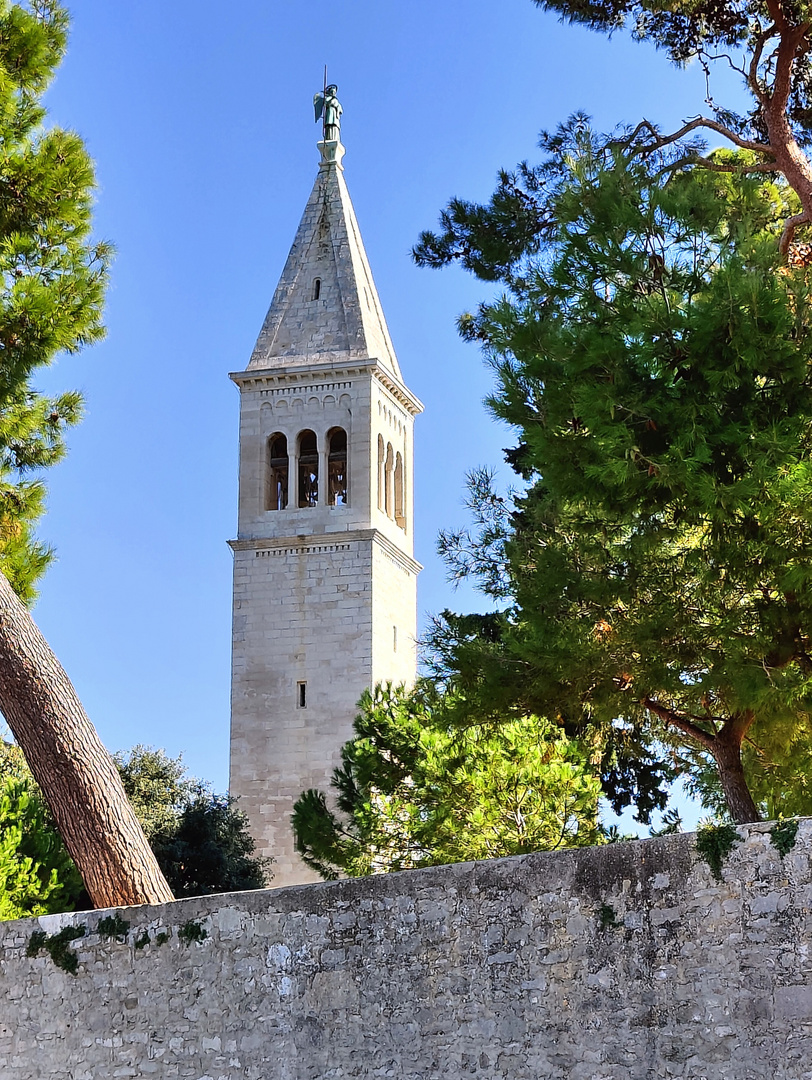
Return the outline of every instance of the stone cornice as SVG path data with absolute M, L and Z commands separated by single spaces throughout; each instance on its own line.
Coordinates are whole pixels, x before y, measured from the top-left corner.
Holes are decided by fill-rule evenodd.
M 396 379 L 378 363 L 372 373 L 375 378 L 384 385 L 397 401 L 406 407 L 411 414 L 416 416 L 424 411 L 424 407 L 421 401 L 407 389 L 403 383 Z
M 261 389 L 283 386 L 294 386 L 298 384 L 333 378 L 341 379 L 361 375 L 370 375 L 375 378 L 413 415 L 417 415 L 423 411 L 423 404 L 404 384 L 397 379 L 375 358 L 364 358 L 337 363 L 333 361 L 315 362 L 310 361 L 304 364 L 292 363 L 266 368 L 249 368 L 243 371 L 229 373 L 229 378 L 242 389 Z
M 293 535 L 285 537 L 236 539 L 227 541 L 232 551 L 268 551 L 282 549 L 296 550 L 305 552 L 309 549 L 329 548 L 352 542 L 371 540 L 379 545 L 385 552 L 406 570 L 416 575 L 424 568 L 415 559 L 403 551 L 378 529 L 372 528 L 344 532 L 300 535 Z
M 377 529 L 373 529 L 368 531 L 374 542 L 378 543 L 384 550 L 389 555 L 405 569 L 416 575 L 423 569 L 423 566 L 412 557 L 407 554 L 400 549 L 384 534 Z

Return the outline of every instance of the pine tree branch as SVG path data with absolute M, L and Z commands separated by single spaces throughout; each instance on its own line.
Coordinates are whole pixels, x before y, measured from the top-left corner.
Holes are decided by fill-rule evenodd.
M 743 174 L 780 172 L 787 177 L 787 167 L 783 161 L 779 164 L 778 155 L 766 144 L 743 138 L 731 129 L 724 125 L 705 117 L 697 117 L 670 135 L 662 136 L 648 120 L 641 121 L 628 138 L 620 144 L 630 148 L 641 131 L 648 131 L 652 137 L 652 141 L 630 150 L 632 155 L 651 153 L 677 141 L 693 130 L 705 128 L 718 132 L 739 147 L 770 157 L 772 161 L 760 162 L 749 165 L 728 165 L 716 162 L 696 152 L 692 152 L 675 162 L 669 164 L 661 172 L 673 171 L 684 165 L 692 164 L 718 172 Z M 785 221 L 779 241 L 779 252 L 782 257 L 786 257 L 793 242 L 797 228 L 812 221 L 812 217 L 806 210 L 789 218 Z M 775 98 L 764 97 L 764 112 L 772 111 L 775 106 Z M 804 24 L 804 36 L 810 24 Z M 788 99 L 789 89 L 782 86 L 782 94 L 785 88 Z M 793 185 L 797 193 L 797 185 Z
M 661 135 L 648 120 L 641 121 L 627 138 L 616 144 L 631 148 L 639 134 L 647 130 L 652 137 L 651 141 L 631 150 L 632 155 L 647 154 L 679 141 L 692 131 L 702 128 L 710 129 L 723 136 L 740 148 L 774 157 L 774 153 L 770 145 L 742 137 L 732 129 L 719 122 L 703 116 L 699 116 L 685 123 L 682 128 L 668 135 Z
M 810 219 L 804 211 L 792 216 L 785 221 L 779 242 L 779 252 L 782 256 L 786 256 L 793 242 L 796 231 L 799 226 L 809 223 Z
M 768 95 L 768 108 L 777 115 L 785 115 L 792 88 L 792 70 L 799 55 L 803 55 L 808 49 L 800 48 L 809 29 L 808 22 L 792 29 L 786 26 L 781 30 L 777 54 L 775 74 L 773 80 L 772 93 Z
M 747 175 L 753 173 L 769 173 L 780 172 L 780 166 L 775 162 L 764 162 L 749 164 L 721 163 L 697 153 L 692 152 L 666 166 L 655 175 L 659 176 L 667 172 L 676 171 L 686 165 L 698 165 L 708 170 L 723 173 L 730 173 L 740 175 Z
M 746 77 L 748 86 L 756 99 L 762 106 L 766 105 L 768 96 L 759 79 L 758 72 L 765 44 L 777 33 L 777 26 L 773 22 L 767 29 L 757 34 L 748 73 Z
M 674 727 L 697 742 L 706 749 L 712 751 L 716 739 L 706 731 L 695 721 L 699 719 L 690 715 L 663 705 L 652 698 L 646 697 L 641 702 L 645 708 L 667 724 Z
M 710 68 L 705 66 L 705 61 L 711 61 L 726 60 L 730 68 L 747 79 L 747 72 L 745 68 L 736 64 L 728 53 L 710 53 L 701 49 L 697 55 L 707 75 L 709 75 Z
M 780 0 L 766 0 L 766 7 L 778 33 L 784 34 L 788 27 L 788 23 L 783 5 Z

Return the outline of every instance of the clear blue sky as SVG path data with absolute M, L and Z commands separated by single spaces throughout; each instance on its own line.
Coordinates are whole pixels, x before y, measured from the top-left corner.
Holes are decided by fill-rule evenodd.
M 584 108 L 602 129 L 646 116 L 668 127 L 701 110 L 705 91 L 699 70 L 677 71 L 650 48 L 560 24 L 525 0 L 345 0 L 340 4 L 142 0 L 136 4 L 73 0 L 70 49 L 48 99 L 51 119 L 83 134 L 98 171 L 97 232 L 118 247 L 107 308 L 108 338 L 101 346 L 60 362 L 42 382 L 49 388 L 79 387 L 87 397 L 87 419 L 70 435 L 70 455 L 50 477 L 49 513 L 40 530 L 59 555 L 44 581 L 35 615 L 111 751 L 145 741 L 182 754 L 193 772 L 226 789 L 229 715 L 231 556 L 226 544 L 236 526 L 237 392 L 226 373 L 245 368 L 314 178 L 318 159 L 311 101 L 326 62 L 345 109 L 346 176 L 404 377 L 427 408 L 416 427 L 416 556 L 425 566 L 418 589 L 421 618 L 446 606 L 477 606 L 477 597 L 452 592 L 434 549 L 438 528 L 462 523 L 464 473 L 477 464 L 497 464 L 513 437 L 487 416 L 481 402 L 490 382 L 476 349 L 457 339 L 454 318 L 484 295 L 481 285 L 457 271 L 416 270 L 408 257 L 411 246 L 451 195 L 487 199 L 498 169 L 534 156 L 538 131 Z

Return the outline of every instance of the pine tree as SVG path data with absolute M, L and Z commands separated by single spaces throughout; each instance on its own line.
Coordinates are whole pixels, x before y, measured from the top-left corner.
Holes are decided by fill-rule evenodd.
M 101 313 L 110 249 L 90 239 L 93 167 L 81 140 L 71 132 L 43 126 L 45 114 L 41 99 L 66 48 L 67 14 L 55 0 L 30 0 L 29 4 L 0 0 L 0 707 L 26 757 L 95 904 L 110 905 L 172 899 L 123 791 L 118 774 L 83 710 L 66 675 L 20 600 L 30 601 L 51 553 L 35 539 L 33 529 L 43 507 L 44 489 L 39 470 L 56 462 L 64 452 L 64 427 L 78 419 L 81 398 L 73 392 L 49 400 L 33 389 L 32 376 L 61 353 L 74 351 L 102 337 Z
M 776 239 L 794 209 L 791 189 L 760 176 L 686 169 L 682 151 L 644 158 L 628 153 L 621 140 L 598 141 L 579 117 L 544 142 L 550 156 L 542 167 L 504 176 L 490 207 L 451 204 L 439 235 L 425 234 L 416 252 L 418 261 L 435 265 L 457 259 L 507 286 L 506 295 L 460 321 L 463 335 L 483 345 L 497 376 L 490 408 L 518 431 L 519 443 L 507 456 L 528 486 L 502 516 L 490 514 L 476 537 L 446 536 L 445 549 L 456 575 L 472 574 L 507 606 L 498 616 L 496 643 L 507 660 L 518 708 L 531 709 L 575 730 L 598 726 L 612 739 L 637 740 L 651 752 L 658 740 L 700 750 L 714 760 L 730 814 L 738 823 L 758 818 L 740 757 L 745 740 L 778 748 L 808 724 L 812 695 L 812 371 L 811 281 L 806 269 L 782 266 Z M 470 653 L 477 637 L 438 633 L 440 667 L 471 678 Z M 511 696 L 507 676 L 495 684 L 501 697 Z M 711 159 L 734 166 L 739 159 L 727 152 Z M 476 700 L 488 698 L 487 678 Z M 659 800 L 650 787 L 648 808 Z
M 586 749 L 540 718 L 528 717 L 494 726 L 473 725 L 457 732 L 444 722 L 444 699 L 423 686 L 414 691 L 380 685 L 362 695 L 354 727 L 355 737 L 342 748 L 342 766 L 335 771 L 332 786 L 338 814 L 329 807 L 327 792 L 305 791 L 295 805 L 292 819 L 297 848 L 304 861 L 325 878 L 352 876 L 597 843 L 603 838 L 598 819 L 599 786 Z

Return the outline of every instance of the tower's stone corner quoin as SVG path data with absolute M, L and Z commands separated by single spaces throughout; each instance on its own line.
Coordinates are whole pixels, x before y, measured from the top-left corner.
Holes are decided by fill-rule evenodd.
M 273 887 L 316 880 L 295 852 L 289 818 L 296 798 L 307 788 L 327 789 L 343 743 L 351 737 L 357 702 L 364 689 L 385 681 L 412 684 L 416 670 L 416 581 L 420 567 L 413 557 L 413 425 L 422 405 L 403 382 L 343 174 L 343 145 L 322 142 L 318 174 L 248 365 L 230 376 L 240 391 L 238 529 L 230 544 L 234 556 L 230 765 L 230 790 L 246 814 L 260 853 L 274 857 Z

